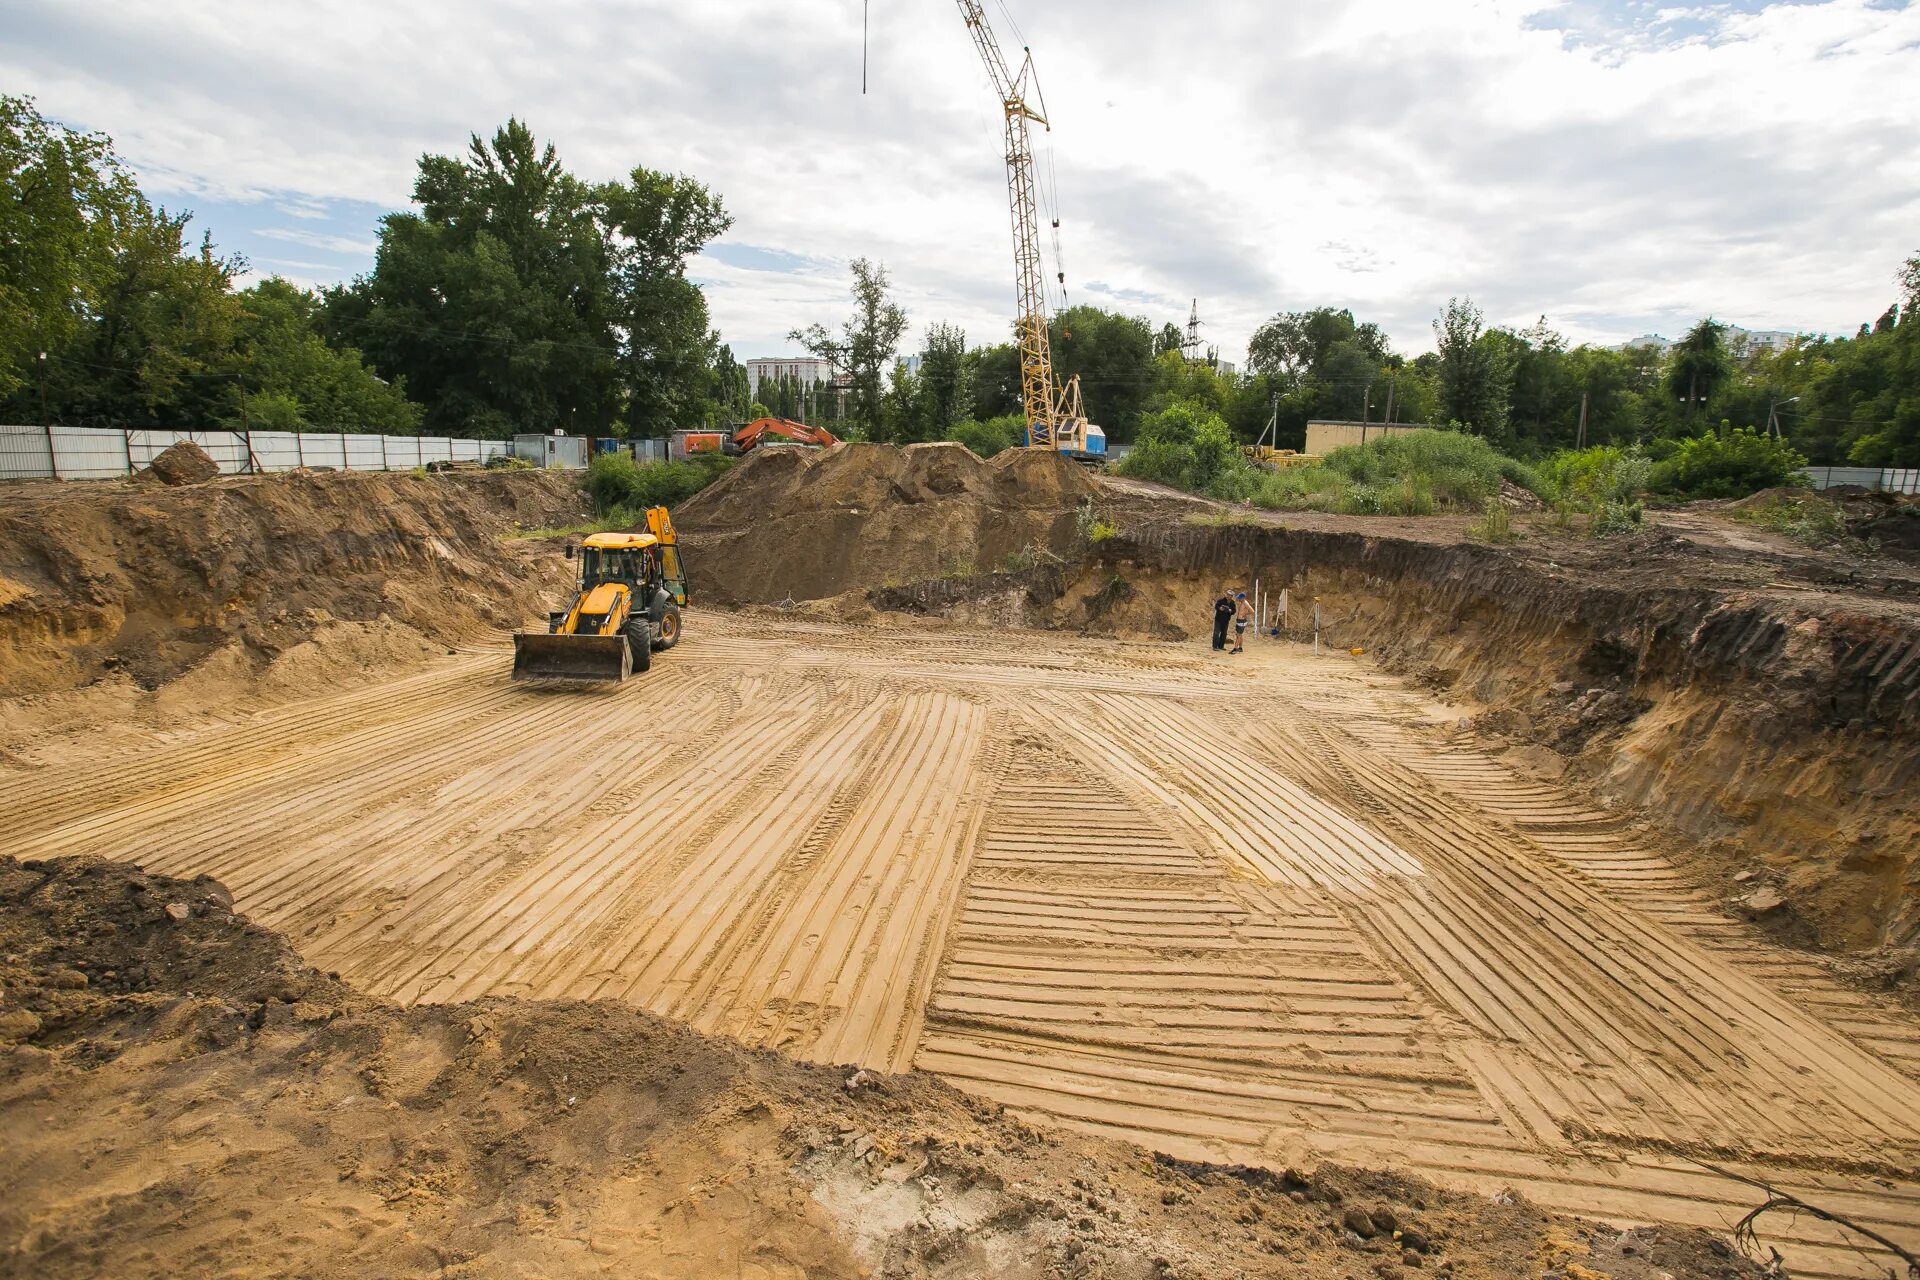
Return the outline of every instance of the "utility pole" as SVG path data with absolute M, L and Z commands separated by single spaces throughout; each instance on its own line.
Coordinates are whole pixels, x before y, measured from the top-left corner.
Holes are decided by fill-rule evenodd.
M 1578 428 L 1576 450 L 1584 449 L 1587 429 L 1589 393 L 1583 389 Z
M 1366 386 L 1363 393 L 1363 419 L 1362 417 L 1363 428 L 1370 420 L 1370 409 L 1371 381 Z
M 1390 378 L 1388 392 L 1388 396 L 1385 417 L 1384 421 L 1388 424 L 1392 424 L 1394 420 L 1394 401 L 1397 384 L 1397 378 Z
M 1776 409 L 1781 405 L 1795 403 L 1798 399 L 1798 395 L 1784 400 L 1778 400 L 1770 402 L 1767 432 L 1778 440 L 1782 435 Z
M 48 412 L 47 377 L 47 353 L 43 350 L 38 353 L 40 393 L 43 426 L 51 426 Z

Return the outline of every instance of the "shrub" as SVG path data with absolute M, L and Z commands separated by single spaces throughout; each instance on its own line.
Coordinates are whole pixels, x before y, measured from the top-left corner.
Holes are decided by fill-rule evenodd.
M 1644 511 L 1639 501 L 1619 501 L 1597 500 L 1589 506 L 1589 535 L 1596 538 L 1634 531 L 1643 525 Z
M 1177 401 L 1160 412 L 1143 418 L 1137 446 L 1116 469 L 1119 474 L 1155 481 L 1190 491 L 1228 500 L 1247 500 L 1257 488 L 1258 475 L 1238 448 L 1224 419 L 1209 409 L 1191 402 Z
M 630 454 L 624 453 L 598 454 L 591 460 L 585 484 L 597 512 L 608 513 L 617 510 L 642 510 L 655 506 L 673 507 L 711 483 L 733 465 L 733 459 L 715 455 L 700 455 L 685 461 L 638 463 Z
M 1333 450 L 1323 462 L 1261 476 L 1250 500 L 1262 506 L 1359 514 L 1423 515 L 1442 510 L 1480 511 L 1499 494 L 1503 479 L 1536 492 L 1542 483 L 1528 467 L 1500 453 L 1481 438 L 1454 431 L 1421 430 Z
M 1025 421 L 1020 415 L 1007 415 L 987 420 L 968 420 L 957 423 L 947 432 L 947 439 L 961 444 L 983 459 L 1019 445 L 1024 441 Z
M 1653 468 L 1650 484 L 1656 490 L 1692 498 L 1730 498 L 1746 496 L 1764 489 L 1805 484 L 1801 471 L 1807 460 L 1784 441 L 1748 428 L 1737 428 L 1679 441 L 1671 456 Z
M 1848 538 L 1846 522 L 1839 506 L 1831 500 L 1809 493 L 1804 495 L 1775 496 L 1755 507 L 1730 512 L 1733 518 L 1780 533 L 1805 545 L 1818 547 L 1839 545 Z
M 1468 528 L 1470 536 L 1498 545 L 1515 541 L 1518 535 L 1513 531 L 1509 510 L 1504 502 L 1498 497 L 1488 500 L 1483 509 L 1483 517 Z
M 1653 460 L 1636 447 L 1595 446 L 1582 450 L 1557 452 L 1542 465 L 1540 472 L 1545 497 L 1554 504 L 1590 505 L 1596 502 L 1629 502 L 1645 490 L 1654 467 Z

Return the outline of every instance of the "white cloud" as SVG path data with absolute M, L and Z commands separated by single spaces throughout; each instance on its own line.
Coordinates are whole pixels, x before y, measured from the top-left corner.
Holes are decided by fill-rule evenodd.
M 1007 0 L 1042 68 L 1073 297 L 1133 300 L 1155 322 L 1183 320 L 1190 297 L 1230 355 L 1267 313 L 1327 303 L 1349 306 L 1416 350 L 1448 295 L 1472 293 L 1496 321 L 1526 323 L 1544 311 L 1572 336 L 1612 339 L 1680 325 L 1708 311 L 1750 326 L 1846 330 L 1885 307 L 1895 265 L 1920 246 L 1920 172 L 1913 163 L 1913 120 L 1920 119 L 1920 9 L 1859 0 L 1667 8 L 1632 0 L 1333 0 L 1169 6 L 1162 0 Z M 0 76 L 56 116 L 113 134 L 149 186 L 167 199 L 276 202 L 289 214 L 340 198 L 403 206 L 420 153 L 457 151 L 512 113 L 528 119 L 574 169 L 603 178 L 637 164 L 695 174 L 723 193 L 737 221 L 726 241 L 798 256 L 804 263 L 773 271 L 700 258 L 717 324 L 742 354 L 782 351 L 787 329 L 846 313 L 844 261 L 862 255 L 886 261 L 915 324 L 953 320 L 978 341 L 1004 336 L 1014 309 L 998 110 L 957 13 L 942 4 L 874 6 L 869 94 L 860 96 L 860 6 L 852 0 L 510 4 L 505 1 L 256 5 L 233 0 L 14 0 L 0 48 Z M 362 238 L 279 228 L 278 239 L 364 256 Z
M 253 229 L 253 234 L 267 239 L 293 243 L 334 253 L 359 257 L 371 256 L 377 247 L 377 241 L 311 231 L 302 228 L 268 227 Z

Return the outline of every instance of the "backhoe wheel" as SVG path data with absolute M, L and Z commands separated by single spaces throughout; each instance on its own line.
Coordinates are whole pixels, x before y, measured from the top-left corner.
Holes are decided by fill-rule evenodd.
M 681 618 L 678 606 L 669 604 L 664 611 L 660 625 L 660 635 L 655 647 L 661 650 L 672 649 L 681 637 Z
M 637 615 L 629 620 L 625 632 L 632 659 L 632 668 L 635 674 L 647 672 L 650 667 L 652 650 L 649 624 L 644 615 Z

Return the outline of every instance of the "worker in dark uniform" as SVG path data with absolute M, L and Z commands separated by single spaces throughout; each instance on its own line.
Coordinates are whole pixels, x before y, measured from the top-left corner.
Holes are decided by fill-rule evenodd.
M 1236 602 L 1231 593 L 1224 593 L 1216 601 L 1214 607 L 1215 611 L 1213 627 L 1212 647 L 1216 652 L 1226 649 L 1228 628 L 1234 617 L 1237 607 Z

